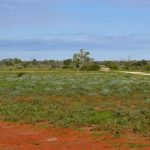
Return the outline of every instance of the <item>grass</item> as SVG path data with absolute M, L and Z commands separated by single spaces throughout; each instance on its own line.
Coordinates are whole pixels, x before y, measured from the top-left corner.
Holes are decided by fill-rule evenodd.
M 128 147 L 132 149 L 142 149 L 140 150 L 144 149 L 143 150 L 148 146 L 144 144 L 131 143 L 128 143 Z
M 0 115 L 4 120 L 11 121 L 16 121 L 28 123 L 34 123 L 47 121 L 57 127 L 70 127 L 93 126 L 95 130 L 101 130 L 112 131 L 115 133 L 120 133 L 123 129 L 147 136 L 150 136 L 150 91 L 150 77 L 117 73 L 92 72 L 64 71 L 39 72 L 27 72 L 23 71 L 23 73 L 13 72 L 0 72 Z

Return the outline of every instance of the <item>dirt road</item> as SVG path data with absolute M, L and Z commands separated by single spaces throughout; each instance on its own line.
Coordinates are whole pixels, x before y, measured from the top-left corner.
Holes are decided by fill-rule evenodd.
M 150 76 L 150 73 L 139 72 L 135 72 L 125 71 L 117 71 L 117 72 L 130 74 L 141 75 Z
M 129 150 L 130 148 L 125 138 L 115 138 L 111 136 L 108 134 L 104 134 L 100 133 L 100 134 L 93 132 L 90 131 L 85 128 L 84 130 L 75 130 L 67 128 L 59 129 L 54 128 L 47 126 L 46 126 L 45 122 L 44 124 L 32 125 L 16 124 L 12 123 L 0 122 L 0 150 L 118 150 L 116 149 L 125 150 Z M 137 142 L 139 141 L 140 142 L 145 143 L 145 138 L 144 141 L 138 138 L 130 136 L 130 139 L 128 139 L 131 143 L 133 139 Z M 145 147 L 144 148 L 142 147 L 143 150 L 150 150 L 150 146 L 149 148 Z M 140 149 L 137 146 L 136 149 Z

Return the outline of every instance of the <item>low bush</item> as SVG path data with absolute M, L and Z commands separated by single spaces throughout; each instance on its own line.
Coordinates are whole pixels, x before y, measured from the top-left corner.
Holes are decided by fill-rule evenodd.
M 19 64 L 15 66 L 16 68 L 20 70 L 24 68 L 22 65 Z
M 150 64 L 146 64 L 148 65 L 145 65 L 144 70 L 149 71 L 150 71 Z
M 80 69 L 80 70 L 85 71 L 96 71 L 100 70 L 100 66 L 96 63 L 92 63 L 94 64 L 89 64 L 83 65 Z
M 25 73 L 25 72 L 18 72 L 17 75 L 17 77 L 21 77 L 26 74 Z
M 64 64 L 63 69 L 74 69 L 74 66 L 70 65 L 65 65 Z
M 119 65 L 115 62 L 111 61 L 108 62 L 107 63 L 106 61 L 105 66 L 113 70 L 118 70 L 119 69 Z

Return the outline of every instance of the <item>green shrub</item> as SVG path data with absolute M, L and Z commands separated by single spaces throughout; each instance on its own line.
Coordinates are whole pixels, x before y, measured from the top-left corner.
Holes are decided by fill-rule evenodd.
M 71 65 L 65 65 L 64 64 L 63 69 L 73 69 L 75 68 Z
M 73 64 L 72 59 L 67 59 L 63 61 L 63 67 L 61 68 L 66 69 L 74 69 L 74 68 Z
M 15 66 L 17 67 L 16 68 L 20 70 L 23 69 L 23 66 L 19 64 Z
M 80 70 L 85 71 L 96 71 L 100 70 L 100 66 L 96 63 L 91 63 L 93 64 L 89 64 L 83 65 L 80 69 Z
M 108 88 L 104 88 L 104 90 L 103 88 L 100 94 L 103 96 L 107 96 L 111 94 L 111 92 Z
M 145 65 L 144 70 L 149 71 L 150 71 L 150 64 L 146 64 L 148 65 Z
M 18 72 L 17 75 L 17 77 L 21 77 L 26 74 L 25 73 L 25 72 Z
M 84 65 L 79 69 L 83 71 L 88 71 L 88 65 Z
M 108 67 L 113 70 L 118 70 L 119 68 L 118 64 L 115 62 L 109 61 L 111 62 L 106 62 L 105 66 L 106 64 L 106 67 Z

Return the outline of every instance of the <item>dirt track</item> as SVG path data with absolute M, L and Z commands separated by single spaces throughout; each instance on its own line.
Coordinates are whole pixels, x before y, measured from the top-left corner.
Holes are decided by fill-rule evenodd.
M 139 72 L 135 72 L 125 71 L 119 71 L 117 72 L 124 73 L 133 74 L 137 75 L 141 75 L 150 76 L 150 73 Z
M 91 131 L 90 131 L 86 129 L 82 130 L 62 129 L 55 129 L 51 127 L 47 127 L 45 123 L 44 124 L 32 125 L 24 125 L 8 123 L 4 122 L 0 122 L 0 150 L 115 150 L 119 148 L 121 150 L 129 150 L 130 148 L 124 143 L 128 142 L 123 138 L 113 138 L 108 134 L 92 134 Z M 133 139 L 136 143 L 138 141 L 143 142 L 141 139 L 134 137 L 131 136 L 129 140 L 131 143 Z M 150 150 L 150 148 L 144 148 L 144 150 Z
M 145 73 L 145 72 L 134 72 L 134 71 L 113 71 L 117 73 L 127 73 L 127 74 L 135 74 L 135 75 L 145 75 L 145 76 L 150 76 L 150 73 Z M 38 71 L 27 71 L 27 70 L 23 71 L 22 72 L 25 72 L 25 73 L 51 73 L 56 71 L 44 71 L 42 70 L 42 71 L 39 71 L 39 70 Z M 18 73 L 22 71 L 0 71 L 0 73 Z M 108 70 L 101 70 L 102 72 L 109 72 Z M 74 72 L 74 71 L 66 71 L 71 73 L 71 72 Z M 110 72 L 112 72 L 110 71 Z

